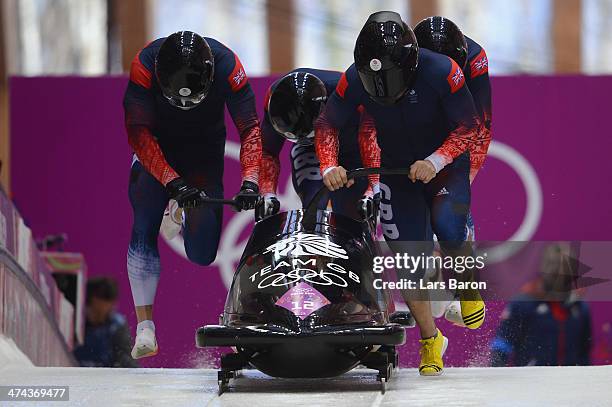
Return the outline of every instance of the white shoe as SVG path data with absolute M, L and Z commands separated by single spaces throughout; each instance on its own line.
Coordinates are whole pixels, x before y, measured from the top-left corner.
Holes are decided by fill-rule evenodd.
M 436 300 L 430 300 L 430 305 L 432 316 L 436 319 L 442 317 L 449 306 L 454 300 L 454 294 L 447 290 L 441 291 L 436 289 Z M 444 280 L 441 270 L 436 267 L 428 268 L 426 275 L 429 281 L 436 282 L 443 282 Z
M 432 315 L 435 319 L 442 317 L 448 310 L 448 309 L 452 304 L 454 300 L 453 296 L 449 294 L 448 297 L 450 298 L 445 298 L 438 300 L 430 300 L 430 303 Z
M 445 319 L 454 324 L 458 326 L 465 327 L 465 323 L 463 321 L 463 317 L 462 317 L 460 301 L 456 300 L 451 302 L 444 313 Z
M 164 214 L 160 228 L 160 232 L 166 240 L 171 240 L 177 236 L 181 231 L 183 225 L 183 221 L 184 213 L 183 209 L 179 207 L 177 201 L 173 200 L 169 200 L 168 206 L 164 212 Z
M 146 326 L 141 328 L 137 328 L 137 334 L 134 346 L 132 350 L 131 355 L 133 359 L 138 359 L 157 355 L 158 351 L 158 345 L 156 340 L 154 327 Z

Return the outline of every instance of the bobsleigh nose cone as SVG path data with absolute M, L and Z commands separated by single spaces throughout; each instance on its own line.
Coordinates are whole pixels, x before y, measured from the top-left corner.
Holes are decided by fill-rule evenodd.
M 271 347 L 251 358 L 251 364 L 264 373 L 274 377 L 297 378 L 310 378 L 333 377 L 346 373 L 358 365 L 360 360 L 354 352 L 350 352 L 329 344 L 310 341 L 302 346 L 291 343 Z M 357 351 L 357 354 L 367 353 L 368 348 L 364 347 Z

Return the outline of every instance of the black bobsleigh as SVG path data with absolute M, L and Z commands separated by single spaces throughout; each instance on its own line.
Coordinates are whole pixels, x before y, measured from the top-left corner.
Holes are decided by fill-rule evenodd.
M 407 317 L 397 313 L 391 319 L 388 292 L 373 288 L 372 259 L 377 253 L 373 235 L 376 225 L 373 217 L 360 221 L 328 211 L 319 210 L 312 204 L 305 209 L 279 213 L 256 223 L 241 259 L 229 290 L 219 325 L 206 325 L 196 331 L 196 343 L 198 347 L 233 347 L 236 351 L 222 356 L 218 374 L 219 392 L 223 392 L 238 370 L 251 366 L 271 376 L 289 378 L 320 378 L 340 375 L 360 365 L 377 370 L 383 393 L 393 369 L 399 363 L 395 347 L 404 343 Z M 363 169 L 352 172 L 352 177 L 380 171 Z M 322 192 L 311 201 L 316 203 Z

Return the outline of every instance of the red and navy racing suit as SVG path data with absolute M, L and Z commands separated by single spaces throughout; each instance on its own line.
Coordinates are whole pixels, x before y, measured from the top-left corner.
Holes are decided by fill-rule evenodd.
M 414 161 L 429 158 L 440 171 L 428 185 L 421 182 L 412 183 L 406 175 L 396 176 L 382 175 L 380 180 L 381 200 L 380 212 L 383 232 L 387 242 L 420 241 L 427 244 L 419 246 L 428 251 L 433 247 L 431 229 L 437 235 L 444 249 L 451 250 L 462 247 L 466 237 L 466 222 L 470 204 L 470 156 L 468 150 L 481 131 L 481 126 L 472 96 L 465 84 L 464 73 L 452 59 L 426 49 L 421 49 L 415 82 L 412 89 L 393 106 L 383 106 L 371 100 L 362 85 L 354 65 L 346 71 L 326 106 L 326 110 L 317 121 L 315 143 L 322 170 L 338 165 L 335 149 L 337 144 L 337 129 L 344 125 L 350 113 L 361 104 L 373 118 L 376 126 L 377 140 L 380 147 L 382 168 L 408 168 Z
M 293 186 L 303 205 L 307 205 L 323 185 L 321 173 L 319 169 L 320 165 L 313 142 L 301 144 L 297 143 L 291 148 L 290 156 Z M 366 146 L 375 143 L 375 130 L 371 120 L 359 110 L 355 109 L 349 116 L 345 124 L 339 131 L 340 148 L 339 157 L 339 163 L 347 169 L 354 169 L 363 167 L 360 152 L 360 146 Z M 278 81 L 268 89 L 264 107 L 264 118 L 262 122 L 262 146 L 261 195 L 276 194 L 280 169 L 279 155 L 285 142 L 285 137 L 274 129 L 269 118 L 267 109 L 269 98 Z M 365 194 L 368 187 L 367 179 L 359 178 L 352 187 L 341 189 L 330 194 L 333 211 L 357 218 L 357 201 Z M 341 76 L 340 72 L 322 70 L 306 68 L 298 68 L 289 73 L 304 72 L 317 76 L 324 84 L 329 96 L 333 93 Z M 328 198 L 324 197 L 319 204 L 319 209 L 326 209 Z M 379 161 L 369 161 L 366 166 L 379 166 Z M 378 154 L 370 155 L 374 160 L 378 160 Z
M 181 110 L 171 105 L 162 94 L 154 73 L 155 60 L 164 38 L 152 42 L 138 53 L 131 64 L 130 79 L 124 97 L 125 122 L 129 142 L 135 153 L 129 184 L 129 196 L 134 212 L 134 221 L 128 253 L 128 271 L 131 278 L 142 279 L 148 274 L 159 275 L 159 255 L 157 245 L 157 238 L 160 225 L 169 198 L 164 186 L 170 181 L 181 175 L 192 186 L 200 188 L 210 197 L 223 197 L 222 182 L 226 136 L 224 109 L 226 105 L 239 132 L 241 143 L 240 159 L 242 179 L 258 183 L 261 154 L 261 132 L 256 112 L 254 95 L 243 67 L 238 58 L 230 49 L 212 38 L 206 38 L 214 57 L 214 76 L 211 88 L 205 99 L 192 110 Z M 215 259 L 222 223 L 222 207 L 203 206 L 186 210 L 184 236 L 186 253 L 190 260 L 201 265 L 208 265 Z

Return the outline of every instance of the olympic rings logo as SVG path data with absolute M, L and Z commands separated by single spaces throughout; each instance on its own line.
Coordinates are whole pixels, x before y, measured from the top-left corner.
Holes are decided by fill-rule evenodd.
M 258 284 L 258 288 L 262 289 L 270 287 L 278 287 L 287 286 L 302 281 L 315 285 L 347 287 L 348 283 L 343 277 L 328 271 L 323 271 L 317 272 L 316 270 L 305 268 L 297 268 L 285 273 L 275 273 L 265 276 Z

